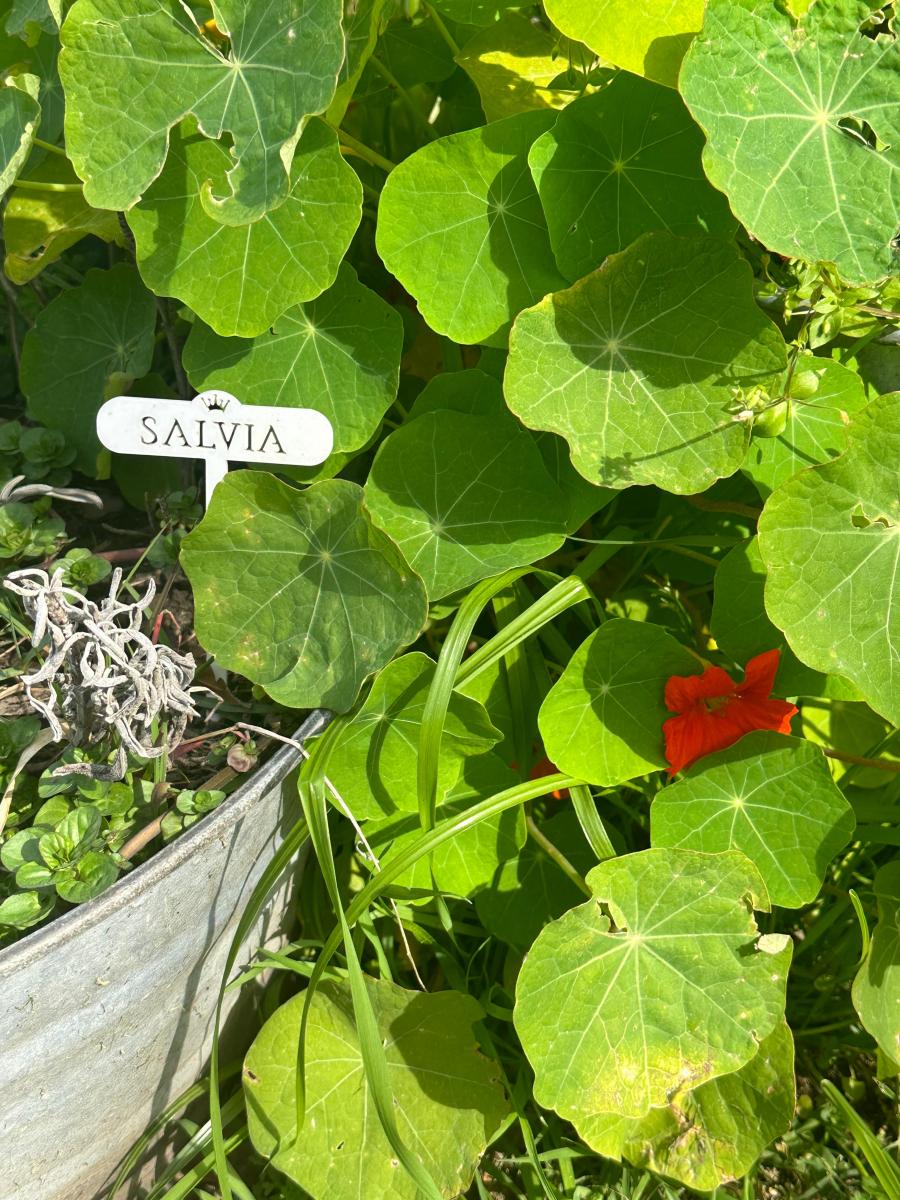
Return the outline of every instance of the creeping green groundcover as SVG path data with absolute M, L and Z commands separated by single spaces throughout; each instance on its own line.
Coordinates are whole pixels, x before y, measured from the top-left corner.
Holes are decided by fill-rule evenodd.
M 312 843 L 285 948 L 249 963 L 235 945 L 234 984 L 262 996 L 242 1075 L 216 1046 L 211 1080 L 191 1094 L 209 1113 L 167 1130 L 176 1155 L 151 1195 L 249 1200 L 660 1200 L 702 1194 L 756 1200 L 900 1198 L 897 1132 L 900 1016 L 900 63 L 893 0 L 344 0 L 4 0 L 0 167 L 5 255 L 4 410 L 66 446 L 66 480 L 122 490 L 120 512 L 173 513 L 140 569 L 191 601 L 172 611 L 227 719 L 288 730 L 313 708 L 336 714 L 302 764 L 293 848 Z M 318 410 L 332 423 L 334 449 L 320 465 L 234 464 L 201 512 L 203 465 L 112 454 L 95 434 L 95 414 L 112 395 L 186 400 L 211 388 L 253 405 Z M 46 919 L 45 887 L 0 803 L 0 945 Z M 36 509 L 0 503 L 2 555 L 39 566 L 62 537 L 46 497 Z M 13 476 L 13 432 L 0 424 L 0 457 Z M 4 785 L 22 748 L 10 732 Z M 247 930 L 266 896 L 248 896 Z

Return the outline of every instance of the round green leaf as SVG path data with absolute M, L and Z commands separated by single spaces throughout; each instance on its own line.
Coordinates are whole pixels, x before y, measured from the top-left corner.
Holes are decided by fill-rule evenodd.
M 874 879 L 874 889 L 878 904 L 878 921 L 872 934 L 867 955 L 854 981 L 852 991 L 853 1002 L 865 1027 L 891 1061 L 900 1063 L 900 859 L 882 866 Z
M 29 415 L 51 428 L 60 429 L 77 452 L 77 467 L 88 475 L 100 473 L 99 457 L 105 454 L 95 433 L 95 415 L 107 396 L 120 392 L 149 370 L 153 354 L 156 311 L 153 297 L 143 286 L 136 270 L 123 262 L 108 270 L 89 270 L 82 283 L 57 295 L 40 313 L 24 341 L 20 369 L 20 384 L 28 400 Z
M 703 17 L 703 0 L 609 0 L 600 5 L 595 0 L 545 0 L 548 18 L 567 36 L 585 43 L 606 61 L 674 87 L 682 58 L 694 35 L 700 28 Z
M 792 649 L 803 662 L 819 671 L 840 674 L 850 680 L 873 708 L 897 725 L 900 721 L 900 607 L 896 603 L 897 576 L 900 559 L 900 491 L 897 472 L 900 449 L 900 394 L 879 397 L 858 414 L 849 427 L 849 446 L 843 455 L 829 464 L 799 473 L 776 490 L 768 500 L 759 522 L 759 547 L 768 572 L 764 598 L 769 617 L 785 634 Z
M 344 723 L 330 750 L 327 767 L 329 778 L 357 820 L 383 817 L 401 811 L 417 811 L 417 768 L 422 714 L 435 671 L 435 662 L 423 653 L 409 653 L 393 661 L 380 672 L 360 709 Z M 456 783 L 467 757 L 483 754 L 499 741 L 502 734 L 494 728 L 482 703 L 453 691 L 442 733 L 438 771 L 438 794 L 441 798 Z
M 371 525 L 362 507 L 362 490 L 348 481 L 326 480 L 300 492 L 262 471 L 235 471 L 218 484 L 205 517 L 183 543 L 181 560 L 195 593 L 197 639 L 225 666 L 262 685 L 277 702 L 296 708 L 326 707 L 341 712 L 351 708 L 364 680 L 387 663 L 399 649 L 414 640 L 425 620 L 426 602 L 423 587 L 391 540 Z
M 305 1050 L 306 1120 L 295 1141 L 296 1063 L 303 993 L 286 1002 L 266 1023 L 246 1055 L 243 1076 L 250 1137 L 258 1152 L 317 1200 L 358 1200 L 362 1196 L 399 1200 L 417 1200 L 416 1183 L 402 1170 L 374 1113 L 353 1013 L 349 984 L 321 982 L 311 1002 Z M 444 1194 L 455 1197 L 468 1189 L 480 1156 L 508 1110 L 495 1065 L 481 1054 L 471 1028 L 484 1014 L 473 997 L 452 991 L 430 993 L 406 991 L 387 981 L 366 978 L 365 984 L 383 1042 L 399 1135 L 414 1150 Z
M 514 1024 L 535 1074 L 534 1096 L 538 1103 L 575 1122 L 611 1112 L 633 1119 L 669 1102 L 672 1095 L 738 1069 L 755 1057 L 761 1041 L 782 1021 L 791 942 L 785 935 L 759 935 L 751 908 L 767 908 L 764 885 L 753 865 L 739 852 L 710 855 L 681 850 L 652 849 L 599 863 L 586 877 L 595 897 L 544 928 L 529 952 L 518 979 Z
M 218 190 L 225 187 L 225 174 L 231 160 L 224 147 L 201 136 L 192 120 L 173 129 L 164 170 L 127 218 L 135 237 L 137 262 L 145 283 L 159 294 L 179 297 L 220 334 L 252 337 L 265 331 L 286 309 L 317 296 L 334 282 L 340 264 L 361 217 L 362 187 L 354 170 L 343 160 L 335 132 L 318 119 L 309 121 L 296 148 L 290 175 L 290 189 L 284 202 L 252 224 L 239 227 L 223 225 L 206 212 L 199 194 L 206 179 Z
M 213 11 L 220 32 L 231 36 L 227 54 L 200 31 L 188 9 L 174 0 L 75 0 L 60 31 L 63 47 L 59 67 L 66 95 L 66 147 L 78 174 L 85 182 L 85 199 L 95 207 L 119 210 L 130 209 L 159 174 L 165 161 L 170 129 L 192 113 L 204 133 L 215 141 L 230 134 L 232 165 L 224 194 L 219 197 L 204 180 L 205 202 L 220 221 L 239 225 L 256 219 L 283 202 L 289 188 L 288 168 L 306 117 L 325 111 L 333 96 L 344 53 L 340 0 L 312 0 L 299 6 L 292 0 L 218 0 Z
M 807 741 L 765 731 L 750 733 L 730 748 L 708 756 L 659 793 L 651 806 L 651 841 L 654 846 L 716 852 L 735 849 L 744 853 L 758 868 L 773 904 L 794 909 L 812 902 L 819 893 L 829 863 L 848 842 L 856 826 L 853 811 L 834 782 L 822 752 Z
M 796 21 L 777 0 L 708 0 L 703 30 L 686 56 L 680 79 L 682 95 L 709 139 L 703 161 L 711 182 L 726 192 L 736 215 L 767 247 L 782 254 L 835 263 L 844 277 L 855 282 L 876 279 L 895 269 L 896 259 L 892 244 L 900 219 L 898 175 L 900 166 L 900 77 L 895 40 L 889 35 L 865 36 L 858 27 L 874 5 L 842 0 L 814 4 Z
M 396 310 L 359 282 L 351 265 L 342 263 L 334 285 L 316 299 L 283 314 L 269 331 L 251 341 L 222 338 L 200 322 L 193 326 L 184 350 L 184 368 L 197 391 L 218 387 L 238 396 L 242 403 L 314 408 L 324 413 L 334 426 L 334 455 L 359 450 L 376 434 L 385 413 L 396 398 L 403 336 L 402 321 Z
M 610 786 L 665 766 L 662 724 L 670 715 L 664 704 L 664 686 L 671 675 L 696 673 L 699 661 L 662 628 L 643 622 L 615 619 L 606 622 L 581 644 L 548 694 L 539 713 L 539 728 L 548 757 L 560 770 L 591 783 Z
M 794 1114 L 795 1098 L 793 1037 L 785 1021 L 763 1040 L 755 1057 L 743 1068 L 674 1097 L 666 1107 L 654 1109 L 645 1117 L 637 1120 L 602 1113 L 577 1123 L 578 1132 L 587 1144 L 604 1156 L 653 1170 L 697 1190 L 709 1191 L 747 1174 L 767 1145 L 788 1130 Z
M 392 536 L 423 581 L 432 600 L 458 591 L 503 569 L 533 562 L 558 549 L 565 537 L 565 507 L 561 493 L 545 469 L 541 455 L 528 432 L 513 426 L 507 415 L 477 416 L 441 409 L 418 417 L 391 434 L 380 446 L 365 487 L 366 504 L 374 522 Z
M 52 910 L 56 902 L 55 895 L 33 891 L 13 892 L 0 903 L 0 929 L 23 931 L 30 928 L 44 920 Z
M 733 246 L 712 237 L 682 238 L 659 232 L 646 234 L 567 290 L 555 293 L 519 315 L 512 331 L 504 387 L 508 405 L 526 425 L 559 433 L 569 442 L 573 465 L 590 481 L 621 489 L 636 483 L 653 484 L 675 493 L 696 493 L 739 467 L 748 444 L 746 423 L 736 419 L 739 388 L 772 383 L 786 367 L 786 350 L 780 333 L 754 304 L 749 267 Z
M 554 122 L 552 111 L 522 113 L 490 125 L 444 137 L 416 151 L 391 173 L 380 197 L 376 245 L 385 264 L 415 298 L 422 316 L 433 329 L 463 343 L 476 343 L 504 333 L 516 313 L 562 283 L 552 253 L 541 206 L 526 163 L 531 143 Z
M 774 437 L 754 437 L 742 469 L 754 481 L 764 501 L 776 487 L 807 467 L 827 462 L 842 453 L 847 446 L 849 418 L 866 405 L 866 394 L 859 375 L 834 361 L 809 354 L 800 354 L 792 378 L 803 381 L 814 374 L 818 382 L 816 389 L 809 397 L 788 400 L 785 429 Z
M 812 670 L 797 659 L 780 630 L 775 627 L 767 616 L 764 603 L 766 572 L 756 537 L 732 548 L 721 561 L 715 573 L 713 605 L 709 628 L 720 649 L 736 663 L 745 663 L 757 655 L 772 649 L 779 649 L 781 653 L 774 691 L 777 696 L 826 696 L 852 700 L 858 698 L 858 691 L 842 677 Z
M 533 143 L 528 160 L 542 203 L 557 264 L 568 280 L 575 281 L 599 265 L 608 255 L 622 250 L 643 233 L 663 229 L 682 236 L 705 232 L 730 236 L 737 227 L 724 196 L 710 186 L 701 168 L 702 135 L 675 91 L 623 71 L 601 92 L 572 102 L 559 116 L 554 126 Z

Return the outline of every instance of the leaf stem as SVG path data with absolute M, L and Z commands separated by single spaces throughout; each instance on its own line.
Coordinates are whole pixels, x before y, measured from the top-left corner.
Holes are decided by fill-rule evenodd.
M 25 191 L 60 193 L 74 193 L 82 191 L 82 185 L 78 183 L 57 183 L 29 180 L 17 179 L 14 186 Z
M 391 89 L 395 91 L 406 107 L 415 123 L 429 139 L 433 140 L 436 136 L 434 129 L 428 122 L 425 116 L 408 91 L 374 53 L 370 58 L 370 64 L 382 77 Z
M 426 2 L 422 5 L 426 12 L 433 22 L 438 32 L 452 52 L 455 58 L 460 52 L 460 47 L 450 33 L 446 25 L 440 16 L 434 9 L 431 4 Z
M 853 764 L 858 766 L 869 767 L 896 774 L 900 774 L 900 762 L 894 761 L 874 759 L 826 747 L 822 749 L 825 755 L 836 760 Z
M 39 148 L 62 157 L 67 157 L 64 149 L 42 139 L 35 137 L 33 140 L 33 145 Z
M 591 897 L 592 893 L 586 882 L 573 865 L 565 856 L 546 836 L 537 825 L 530 814 L 526 814 L 526 825 L 528 833 L 537 844 L 556 864 L 576 887 L 586 896 Z
M 342 129 L 338 129 L 337 134 L 342 146 L 362 159 L 388 173 L 397 165 L 353 137 Z

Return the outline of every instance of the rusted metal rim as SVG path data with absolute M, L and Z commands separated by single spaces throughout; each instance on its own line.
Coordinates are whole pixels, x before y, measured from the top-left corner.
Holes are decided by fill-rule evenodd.
M 0 981 L 45 954 L 68 943 L 82 932 L 127 906 L 139 895 L 151 889 L 184 861 L 201 854 L 204 847 L 220 838 L 247 815 L 258 799 L 287 776 L 300 760 L 299 751 L 289 745 L 280 749 L 211 814 L 198 822 L 150 859 L 119 880 L 99 896 L 73 909 L 0 951 Z M 316 709 L 304 721 L 293 737 L 301 743 L 320 734 L 331 721 L 333 714 L 328 710 Z

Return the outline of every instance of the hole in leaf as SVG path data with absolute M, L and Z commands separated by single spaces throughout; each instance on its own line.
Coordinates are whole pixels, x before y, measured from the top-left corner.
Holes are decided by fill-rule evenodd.
M 845 117 L 838 120 L 838 127 L 843 133 L 864 145 L 868 148 L 879 152 L 887 149 L 886 144 L 880 140 L 871 126 L 867 121 L 854 117 Z

